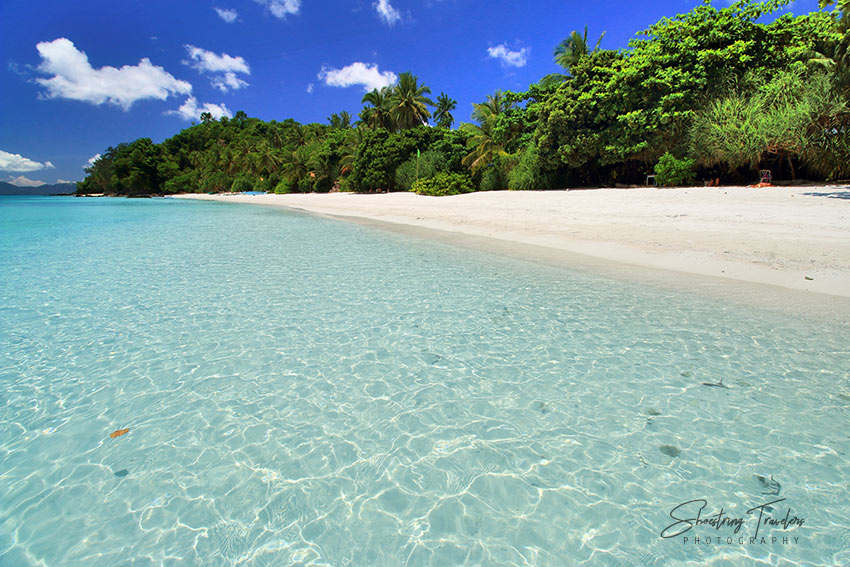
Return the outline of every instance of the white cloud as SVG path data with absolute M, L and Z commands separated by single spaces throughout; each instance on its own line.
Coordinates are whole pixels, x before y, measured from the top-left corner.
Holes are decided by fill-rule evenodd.
M 90 158 L 89 159 L 84 167 L 89 167 L 93 166 L 95 162 L 99 159 L 100 159 L 101 155 L 100 153 L 96 153 L 95 155 Z
M 45 185 L 46 183 L 42 181 L 35 180 L 29 179 L 23 176 L 19 176 L 16 178 L 10 178 L 9 183 L 18 187 L 37 187 Z
M 503 66 L 510 67 L 522 67 L 527 64 L 528 56 L 530 52 L 530 48 L 524 47 L 517 50 L 511 50 L 504 43 L 497 46 L 488 48 L 488 56 L 499 60 Z
M 233 72 L 229 72 L 219 77 L 213 77 L 211 80 L 211 85 L 223 92 L 228 92 L 228 90 L 236 90 L 248 86 L 247 82 L 239 78 Z
M 236 72 L 250 74 L 250 69 L 246 61 L 240 56 L 233 57 L 225 53 L 219 55 L 211 51 L 196 47 L 192 45 L 185 45 L 189 55 L 191 62 L 183 62 L 204 73 L 204 71 L 213 73 L 224 72 Z
M 250 74 L 250 67 L 242 56 L 231 56 L 225 53 L 220 54 L 191 45 L 185 45 L 191 61 L 183 61 L 184 64 L 188 65 L 202 73 L 206 72 L 216 74 L 211 79 L 211 85 L 223 92 L 230 90 L 236 90 L 248 86 L 247 82 L 238 77 L 236 73 Z
M 229 23 L 233 23 L 237 20 L 238 16 L 238 12 L 234 9 L 225 9 L 215 7 L 213 8 L 217 14 L 224 22 Z
M 342 87 L 347 87 L 355 85 L 362 85 L 367 92 L 376 89 L 380 89 L 396 82 L 398 77 L 391 71 L 379 72 L 377 64 L 368 65 L 362 62 L 355 62 L 340 69 L 330 68 L 323 66 L 317 77 L 329 86 Z
M 44 163 L 37 162 L 28 158 L 23 157 L 19 154 L 13 154 L 0 150 L 0 171 L 30 172 L 54 167 L 52 163 L 48 161 Z
M 55 183 L 55 184 L 70 183 L 76 183 L 76 182 L 71 180 L 57 179 Z
M 392 6 L 388 0 L 378 0 L 373 5 L 381 19 L 387 24 L 391 26 L 401 20 L 401 16 L 398 10 Z
M 306 88 L 306 92 L 309 94 L 312 94 L 314 90 L 314 83 L 309 83 Z
M 267 7 L 274 16 L 282 19 L 291 14 L 296 15 L 300 12 L 301 0 L 253 0 L 256 2 Z
M 118 68 L 107 66 L 96 69 L 92 67 L 86 54 L 78 50 L 71 41 L 64 37 L 48 42 L 37 43 L 37 48 L 42 60 L 36 71 L 52 77 L 34 80 L 48 90 L 42 95 L 46 98 L 64 98 L 82 101 L 97 105 L 107 103 L 119 106 L 126 110 L 136 101 L 146 99 L 156 99 L 163 100 L 172 95 L 191 93 L 192 87 L 190 83 L 175 78 L 161 67 L 153 65 L 148 58 L 142 58 L 137 65 Z
M 231 117 L 232 113 L 224 104 L 218 105 L 210 103 L 206 103 L 199 107 L 195 96 L 189 96 L 185 102 L 179 109 L 165 112 L 165 114 L 180 116 L 186 120 L 199 120 L 201 113 L 208 112 L 212 115 L 214 119 L 219 119 L 223 116 Z

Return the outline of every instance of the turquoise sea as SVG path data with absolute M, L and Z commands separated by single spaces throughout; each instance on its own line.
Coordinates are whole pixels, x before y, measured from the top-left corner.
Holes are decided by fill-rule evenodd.
M 676 566 L 849 565 L 850 553 L 850 329 L 672 291 L 473 251 L 370 228 L 271 208 L 195 201 L 0 197 L 0 563 L 3 567 L 204 565 L 287 566 Z

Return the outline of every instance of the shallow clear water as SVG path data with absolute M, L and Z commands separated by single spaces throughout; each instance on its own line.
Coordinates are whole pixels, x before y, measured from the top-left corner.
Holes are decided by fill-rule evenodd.
M 0 566 L 230 565 L 437 566 L 458 565 L 837 565 L 850 563 L 850 332 L 788 317 L 390 234 L 365 227 L 260 207 L 168 200 L 1 198 L 0 220 Z M 677 503 L 706 498 L 704 517 L 719 511 L 747 519 L 740 532 L 700 524 L 679 537 L 660 538 Z M 804 518 L 803 527 L 760 526 L 765 542 L 751 541 L 757 521 L 746 509 L 784 497 L 766 516 Z M 108 434 L 124 427 L 130 433 L 111 439 Z

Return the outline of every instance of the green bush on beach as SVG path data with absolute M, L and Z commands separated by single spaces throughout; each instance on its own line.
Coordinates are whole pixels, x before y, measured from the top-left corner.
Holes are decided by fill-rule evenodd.
M 427 179 L 420 179 L 414 182 L 412 186 L 411 191 L 421 195 L 438 196 L 443 196 L 454 195 L 473 192 L 474 188 L 471 180 L 468 175 L 453 173 L 438 173 L 432 177 Z
M 254 180 L 249 175 L 245 174 L 238 174 L 234 180 L 231 186 L 231 192 L 242 192 L 251 191 L 255 189 L 255 184 Z
M 670 186 L 679 186 L 692 184 L 695 178 L 694 165 L 694 160 L 686 157 L 678 159 L 668 152 L 661 156 L 654 169 L 656 180 L 659 185 Z

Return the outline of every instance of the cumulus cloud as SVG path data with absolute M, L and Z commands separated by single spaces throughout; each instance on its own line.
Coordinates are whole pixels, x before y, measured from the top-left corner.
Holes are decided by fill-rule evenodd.
M 106 66 L 96 69 L 92 67 L 85 53 L 78 50 L 72 42 L 64 37 L 48 42 L 41 42 L 36 45 L 42 60 L 36 71 L 51 77 L 34 79 L 47 90 L 41 95 L 46 98 L 63 98 L 82 101 L 97 105 L 106 103 L 119 106 L 126 110 L 138 100 L 149 99 L 164 100 L 172 95 L 191 94 L 192 84 L 175 78 L 161 67 L 153 65 L 148 58 L 144 58 L 135 66 L 126 65 L 120 68 Z
M 24 157 L 19 154 L 14 154 L 0 150 L 0 171 L 28 172 L 42 170 L 40 169 L 54 168 L 53 164 L 49 161 L 42 163 Z
M 309 94 L 312 94 L 314 90 L 314 83 L 309 83 L 306 88 L 306 92 Z
M 215 7 L 213 8 L 217 14 L 224 22 L 229 23 L 233 23 L 237 20 L 238 16 L 238 12 L 234 9 L 225 9 Z
M 18 187 L 38 187 L 46 184 L 45 182 L 36 180 L 29 179 L 24 176 L 19 176 L 16 178 L 10 178 L 8 182 L 9 183 Z
M 206 103 L 199 106 L 197 100 L 194 96 L 189 96 L 185 102 L 177 110 L 167 111 L 166 114 L 179 116 L 186 120 L 199 120 L 201 114 L 208 111 L 214 119 L 219 119 L 223 116 L 231 117 L 232 113 L 224 104 L 218 105 L 210 103 Z
M 323 66 L 317 77 L 329 86 L 346 87 L 357 85 L 362 85 L 367 92 L 376 89 L 380 89 L 396 82 L 397 78 L 395 73 L 389 71 L 379 72 L 377 63 L 371 65 L 361 62 L 355 62 L 340 69 Z
M 228 72 L 219 77 L 212 77 L 211 82 L 212 86 L 223 92 L 227 92 L 230 90 L 236 90 L 248 86 L 247 82 L 239 78 L 233 72 Z
M 300 12 L 301 0 L 255 0 L 255 2 L 264 6 L 270 11 L 273 16 L 282 19 L 291 14 L 296 15 Z
M 216 73 L 221 72 L 236 72 L 250 74 L 250 69 L 246 61 L 240 56 L 233 57 L 225 53 L 219 55 L 211 51 L 196 47 L 192 45 L 185 45 L 191 61 L 185 63 L 200 71 Z
M 225 53 L 220 54 L 191 45 L 184 45 L 191 60 L 182 62 L 203 73 L 209 73 L 215 75 L 210 79 L 212 85 L 223 92 L 230 90 L 236 90 L 248 86 L 247 82 L 237 77 L 237 73 L 250 75 L 250 68 L 245 59 L 240 56 L 233 57 Z
M 505 44 L 501 44 L 494 47 L 490 47 L 487 51 L 490 58 L 494 58 L 499 60 L 504 67 L 522 67 L 527 64 L 528 56 L 530 52 L 530 48 L 524 47 L 517 50 L 511 50 Z
M 392 6 L 388 0 L 378 0 L 372 4 L 379 16 L 385 23 L 391 26 L 401 20 L 401 16 L 398 10 Z

